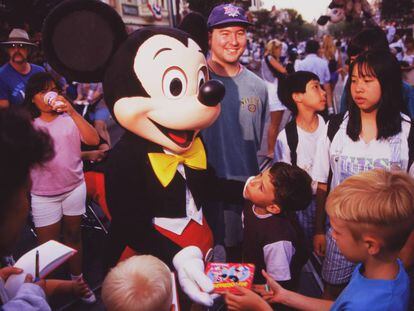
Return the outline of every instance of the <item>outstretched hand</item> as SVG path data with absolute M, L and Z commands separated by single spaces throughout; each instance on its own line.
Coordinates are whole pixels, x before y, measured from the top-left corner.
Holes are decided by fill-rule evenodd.
M 267 302 L 272 303 L 282 303 L 284 296 L 286 290 L 280 285 L 275 281 L 273 279 L 266 271 L 262 270 L 262 274 L 266 279 L 268 287 L 261 285 L 256 286 L 255 285 L 253 289 L 264 298 Z
M 228 291 L 225 295 L 225 301 L 229 310 L 234 311 L 232 310 L 249 311 L 267 311 L 272 309 L 261 297 L 251 290 L 241 287 L 236 287 L 239 293 L 240 294 L 233 294 Z

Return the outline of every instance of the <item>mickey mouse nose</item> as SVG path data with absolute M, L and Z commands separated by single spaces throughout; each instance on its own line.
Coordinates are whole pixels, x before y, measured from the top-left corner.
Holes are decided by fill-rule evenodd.
M 198 96 L 198 100 L 204 105 L 211 107 L 216 106 L 223 98 L 225 94 L 225 90 L 224 86 L 222 82 L 217 80 L 209 80 L 201 86 L 199 92 Z

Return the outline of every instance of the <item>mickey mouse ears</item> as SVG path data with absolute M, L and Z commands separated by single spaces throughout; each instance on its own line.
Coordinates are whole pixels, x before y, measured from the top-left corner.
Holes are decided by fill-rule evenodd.
M 124 23 L 121 18 L 113 8 L 102 2 L 95 0 L 69 0 L 60 4 L 48 15 L 43 26 L 43 43 L 46 59 L 53 68 L 68 79 L 83 82 L 98 82 L 103 80 L 105 70 L 112 56 L 127 36 Z

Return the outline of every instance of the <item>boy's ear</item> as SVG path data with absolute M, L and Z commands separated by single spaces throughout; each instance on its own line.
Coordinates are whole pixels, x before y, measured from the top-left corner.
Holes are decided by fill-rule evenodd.
M 266 211 L 272 214 L 276 215 L 281 213 L 281 208 L 276 204 L 273 204 L 266 206 Z
M 294 93 L 292 93 L 292 98 L 294 102 L 301 102 L 302 100 L 302 93 L 296 92 Z
M 368 235 L 364 235 L 363 237 L 363 241 L 366 247 L 368 254 L 372 256 L 379 254 L 380 250 L 381 251 L 383 244 L 381 240 L 376 237 Z

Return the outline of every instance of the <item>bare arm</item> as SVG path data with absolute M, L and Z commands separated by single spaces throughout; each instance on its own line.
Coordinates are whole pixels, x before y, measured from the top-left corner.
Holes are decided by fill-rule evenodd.
M 80 133 L 82 141 L 86 144 L 95 146 L 99 144 L 100 139 L 98 134 L 95 128 L 84 119 L 73 107 L 66 98 L 62 96 L 58 96 L 54 101 L 61 101 L 65 103 L 65 105 L 59 108 L 59 111 L 68 113 L 67 114 L 71 117 L 78 129 Z
M 316 203 L 317 207 L 316 211 L 315 224 L 314 248 L 314 250 L 318 256 L 324 256 L 325 254 L 326 243 L 325 232 L 326 213 L 325 208 L 325 203 L 327 195 L 327 184 L 318 182 L 316 194 Z
M 284 66 L 277 61 L 274 57 L 270 57 L 270 63 L 275 69 L 281 73 L 286 74 L 287 72 Z
M 268 155 L 273 158 L 274 149 L 276 141 L 277 136 L 279 131 L 279 127 L 283 116 L 283 111 L 275 111 L 270 113 L 270 124 L 268 130 Z
M 100 136 L 101 137 L 107 142 L 109 146 L 111 145 L 110 140 L 110 135 L 107 128 L 106 122 L 103 120 L 95 120 L 94 125 L 95 128 Z
M 264 271 L 262 271 L 263 276 L 265 277 L 269 286 L 271 290 L 267 291 L 262 288 L 258 291 L 263 297 L 267 301 L 270 303 L 280 303 L 287 306 L 291 307 L 295 309 L 309 311 L 328 311 L 332 306 L 334 302 L 333 301 L 314 298 L 308 297 L 285 289 L 281 286 L 275 281 Z
M 6 99 L 1 99 L 0 102 L 0 109 L 8 108 L 10 105 L 9 101 Z

